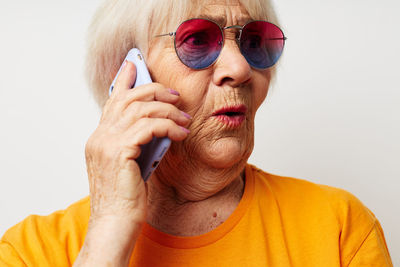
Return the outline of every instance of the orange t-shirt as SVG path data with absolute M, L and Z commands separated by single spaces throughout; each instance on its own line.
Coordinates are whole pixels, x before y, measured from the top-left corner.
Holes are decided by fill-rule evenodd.
M 190 237 L 177 237 L 160 232 L 146 223 L 132 253 L 130 266 L 278 266 L 392 266 L 382 230 L 379 223 L 372 213 L 356 198 L 346 191 L 301 180 L 268 174 L 250 165 L 246 165 L 246 182 L 243 196 L 237 208 L 226 221 L 214 230 L 203 235 Z M 71 266 L 76 258 L 83 244 L 90 213 L 88 197 L 61 211 L 56 212 L 48 216 L 30 216 L 6 232 L 0 242 L 0 266 Z

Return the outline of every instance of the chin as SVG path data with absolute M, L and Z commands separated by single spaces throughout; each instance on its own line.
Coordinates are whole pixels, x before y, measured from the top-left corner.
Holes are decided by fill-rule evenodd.
M 229 168 L 246 163 L 249 156 L 250 156 L 252 149 L 252 145 L 245 145 L 248 143 L 242 141 L 235 137 L 227 137 L 214 141 L 210 145 L 205 146 L 203 155 L 204 155 L 203 159 L 207 165 L 218 169 L 225 168 Z

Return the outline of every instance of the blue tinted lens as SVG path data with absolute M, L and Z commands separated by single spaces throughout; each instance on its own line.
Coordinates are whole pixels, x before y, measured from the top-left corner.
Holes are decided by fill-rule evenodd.
M 223 37 L 222 32 L 219 26 L 213 22 L 205 19 L 192 19 L 182 23 L 177 29 L 175 37 L 175 49 L 180 60 L 187 66 L 194 69 L 201 69 L 206 68 L 213 64 L 218 57 L 222 48 L 223 42 Z
M 275 25 L 271 23 L 263 21 L 254 21 L 247 24 L 243 27 L 240 39 L 240 48 L 243 55 L 251 66 L 260 69 L 265 69 L 274 65 L 278 60 L 282 53 L 285 39 L 282 31 Z
M 193 69 L 201 69 L 206 68 L 213 64 L 217 59 L 222 49 L 223 43 L 223 33 L 220 27 L 215 23 L 206 19 L 191 19 L 182 23 L 178 28 L 175 34 L 175 47 L 177 55 L 183 64 Z M 278 60 L 282 53 L 285 40 L 283 33 L 280 28 L 273 24 L 265 21 L 254 21 L 245 25 L 242 30 L 240 38 L 240 48 L 241 52 L 251 66 L 260 69 L 265 69 L 274 65 Z

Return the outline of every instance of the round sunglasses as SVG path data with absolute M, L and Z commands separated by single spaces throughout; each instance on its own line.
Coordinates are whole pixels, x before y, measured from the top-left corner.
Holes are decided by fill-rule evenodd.
M 282 53 L 286 38 L 279 27 L 267 21 L 252 21 L 247 23 L 243 26 L 238 25 L 234 25 L 221 28 L 217 23 L 208 19 L 195 18 L 184 21 L 180 24 L 175 32 L 158 35 L 155 37 L 168 36 L 173 36 L 175 49 L 177 55 L 181 62 L 190 68 L 198 70 L 206 68 L 212 65 L 217 59 L 222 49 L 224 42 L 224 30 L 229 29 L 238 29 L 239 33 L 236 38 L 239 47 L 242 54 L 250 65 L 257 69 L 266 69 L 274 65 L 278 60 Z

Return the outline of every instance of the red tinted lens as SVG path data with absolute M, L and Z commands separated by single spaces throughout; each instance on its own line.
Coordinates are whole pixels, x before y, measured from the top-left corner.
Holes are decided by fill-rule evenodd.
M 282 31 L 275 25 L 271 23 L 263 21 L 254 21 L 245 25 L 242 31 L 240 42 L 240 48 L 243 55 L 251 66 L 261 69 L 265 69 L 274 65 L 282 54 L 285 39 Z
M 180 60 L 187 66 L 194 69 L 201 69 L 206 68 L 212 64 L 218 57 L 223 45 L 223 35 L 220 27 L 213 22 L 205 19 L 193 19 L 183 22 L 177 29 L 175 37 L 175 49 Z

